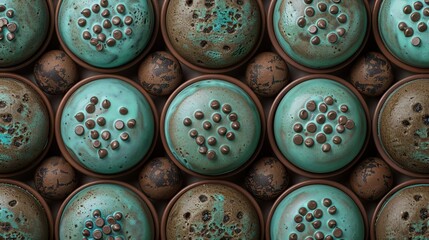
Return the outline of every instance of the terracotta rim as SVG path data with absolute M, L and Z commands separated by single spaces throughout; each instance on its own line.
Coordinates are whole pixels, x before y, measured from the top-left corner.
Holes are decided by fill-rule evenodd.
M 429 184 L 429 179 L 413 179 L 404 182 L 396 186 L 385 195 L 378 203 L 376 209 L 375 209 L 371 219 L 370 235 L 370 239 L 376 239 L 375 232 L 375 225 L 378 214 L 384 204 L 389 198 L 400 190 L 404 188 L 412 185 L 421 184 Z
M 80 172 L 86 175 L 99 178 L 105 179 L 109 179 L 122 177 L 127 175 L 139 169 L 147 160 L 150 156 L 154 149 L 158 139 L 159 119 L 155 104 L 147 92 L 139 85 L 133 81 L 125 77 L 120 76 L 118 75 L 104 74 L 90 77 L 80 81 L 76 84 L 65 94 L 60 103 L 56 114 L 55 121 L 55 135 L 60 151 L 63 156 L 72 167 L 76 169 Z M 71 96 L 76 91 L 82 86 L 96 80 L 103 79 L 106 78 L 111 78 L 123 81 L 131 85 L 139 91 L 144 97 L 148 102 L 152 111 L 153 115 L 154 125 L 155 123 L 154 135 L 151 146 L 145 156 L 134 166 L 122 172 L 114 174 L 104 174 L 96 173 L 86 168 L 80 164 L 71 155 L 66 148 L 61 136 L 61 116 L 66 103 Z
M 54 239 L 54 231 L 53 227 L 54 225 L 53 216 L 48 204 L 47 203 L 41 195 L 35 190 L 28 185 L 25 184 L 19 181 L 10 179 L 0 179 L 0 183 L 4 183 L 18 186 L 19 187 L 30 193 L 40 204 L 45 211 L 47 218 L 49 226 L 49 239 L 52 240 Z
M 222 180 L 204 180 L 197 182 L 193 183 L 187 186 L 177 193 L 169 202 L 164 211 L 162 215 L 161 226 L 161 235 L 160 233 L 161 239 L 166 239 L 166 232 L 168 216 L 172 208 L 178 199 L 184 194 L 191 189 L 201 185 L 208 184 L 215 184 L 224 185 L 230 187 L 244 195 L 251 203 L 254 207 L 258 215 L 260 226 L 260 239 L 263 239 L 264 233 L 264 221 L 262 211 L 258 204 L 251 194 L 239 186 L 231 182 Z
M 274 32 L 273 21 L 272 22 L 274 10 L 277 0 L 271 0 L 268 11 L 267 20 L 267 28 L 269 37 L 273 46 L 275 50 L 287 63 L 300 70 L 310 73 L 320 73 L 318 74 L 335 72 L 345 67 L 350 64 L 358 57 L 365 47 L 367 42 L 369 38 L 371 26 L 371 13 L 369 4 L 367 0 L 363 0 L 365 7 L 367 15 L 367 27 L 364 38 L 360 46 L 353 55 L 343 62 L 337 65 L 332 67 L 319 69 L 315 68 L 308 67 L 301 64 L 292 59 L 283 49 L 278 42 Z
M 342 191 L 347 195 L 355 202 L 361 213 L 363 219 L 365 231 L 365 239 L 367 239 L 369 230 L 367 214 L 365 209 L 362 203 L 356 195 L 349 189 L 343 185 L 339 183 L 330 180 L 316 179 L 311 180 L 307 180 L 303 182 L 296 184 L 289 188 L 279 196 L 272 206 L 269 213 L 268 217 L 266 221 L 265 238 L 267 240 L 271 239 L 270 233 L 270 229 L 271 219 L 277 207 L 285 197 L 294 191 L 300 188 L 308 185 L 321 184 L 326 185 L 337 188 Z
M 398 165 L 385 151 L 383 145 L 380 140 L 378 134 L 378 120 L 380 116 L 380 112 L 390 95 L 400 87 L 409 82 L 419 79 L 429 79 L 429 74 L 422 74 L 418 75 L 415 75 L 407 77 L 397 82 L 393 85 L 383 94 L 376 107 L 373 118 L 372 134 L 377 149 L 383 160 L 392 168 L 400 173 L 411 177 L 420 178 L 425 178 L 429 177 L 429 173 L 418 173 L 407 170 Z
M 332 75 L 322 74 L 311 74 L 313 75 L 308 75 L 293 81 L 289 84 L 278 94 L 273 103 L 270 109 L 268 117 L 268 124 L 267 129 L 269 141 L 273 151 L 277 157 L 287 168 L 296 173 L 309 178 L 331 178 L 335 176 L 339 175 L 343 173 L 352 167 L 360 158 L 363 154 L 367 147 L 370 137 L 371 121 L 368 107 L 365 101 L 359 92 L 348 82 L 338 77 Z M 361 104 L 364 111 L 367 122 L 367 128 L 365 140 L 360 152 L 354 159 L 345 166 L 335 171 L 326 173 L 315 173 L 304 170 L 296 166 L 287 159 L 281 152 L 277 145 L 274 135 L 273 125 L 274 123 L 274 117 L 276 113 L 278 105 L 286 94 L 293 88 L 299 84 L 306 81 L 319 78 L 326 79 L 334 81 L 339 83 L 343 85 L 349 89 L 357 97 Z
M 158 35 L 159 29 L 159 8 L 157 0 L 151 0 L 152 5 L 154 13 L 154 20 L 155 22 L 151 38 L 147 44 L 145 48 L 137 57 L 122 65 L 117 67 L 109 68 L 100 68 L 92 65 L 82 60 L 72 52 L 69 49 L 65 43 L 62 40 L 59 30 L 58 23 L 58 17 L 60 8 L 63 0 L 58 0 L 58 2 L 55 13 L 55 29 L 58 40 L 62 48 L 72 60 L 82 67 L 83 67 L 89 70 L 98 72 L 103 73 L 114 73 L 122 71 L 127 69 L 137 64 L 150 52 L 154 45 L 156 41 Z
M 235 64 L 222 68 L 208 68 L 199 66 L 194 64 L 190 62 L 184 58 L 176 51 L 172 45 L 166 29 L 166 19 L 167 11 L 170 0 L 165 0 L 162 6 L 160 21 L 161 21 L 160 28 L 161 26 L 161 31 L 165 44 L 174 57 L 178 59 L 182 63 L 193 70 L 203 73 L 209 73 L 218 74 L 228 72 L 238 68 L 248 62 L 258 50 L 261 43 L 265 34 L 265 23 L 266 19 L 265 14 L 265 9 L 262 0 L 255 0 L 259 6 L 261 21 L 261 31 L 258 40 L 255 45 L 253 49 L 246 57 L 239 61 Z
M 242 171 L 246 168 L 255 160 L 262 148 L 264 142 L 266 131 L 266 123 L 265 114 L 261 103 L 258 98 L 255 94 L 247 85 L 235 78 L 226 75 L 212 74 L 207 75 L 203 75 L 186 81 L 182 84 L 170 95 L 165 104 L 162 110 L 160 124 L 160 133 L 163 146 L 169 157 L 174 163 L 177 166 L 183 171 L 193 176 L 201 178 L 210 179 L 220 179 L 229 177 L 234 175 Z M 222 80 L 236 85 L 248 94 L 255 104 L 258 110 L 260 116 L 261 126 L 261 133 L 258 144 L 252 156 L 241 166 L 234 170 L 230 172 L 218 175 L 205 175 L 191 170 L 182 165 L 175 157 L 170 150 L 168 144 L 166 140 L 165 131 L 164 127 L 166 114 L 171 103 L 178 94 L 184 89 L 194 83 L 205 80 L 212 80 L 210 79 L 218 80 Z
M 130 190 L 136 194 L 145 202 L 151 213 L 154 226 L 155 236 L 154 240 L 159 239 L 159 221 L 157 212 L 154 206 L 151 202 L 148 197 L 147 197 L 140 191 L 136 188 L 129 184 L 124 182 L 113 180 L 99 180 L 84 184 L 75 190 L 64 200 L 59 209 L 56 217 L 55 224 L 55 239 L 59 239 L 59 227 L 62 214 L 66 206 L 72 198 L 82 190 L 90 186 L 101 184 L 113 184 L 121 186 L 126 188 Z
M 378 14 L 380 10 L 381 4 L 383 0 L 376 0 L 374 5 L 374 9 L 372 13 L 373 22 L 372 23 L 372 29 L 374 37 L 378 46 L 381 51 L 389 60 L 391 62 L 397 66 L 408 71 L 418 73 L 429 73 L 429 68 L 421 68 L 406 64 L 393 55 L 387 48 L 384 43 L 384 42 L 381 37 L 378 26 Z
M 28 171 L 38 165 L 44 158 L 48 152 L 52 143 L 54 134 L 54 113 L 51 105 L 49 100 L 43 92 L 32 82 L 28 79 L 19 75 L 11 73 L 0 73 L 0 78 L 9 78 L 17 80 L 24 83 L 30 87 L 39 95 L 45 106 L 48 114 L 50 123 L 49 122 L 49 127 L 48 140 L 44 150 L 41 153 L 32 163 L 22 169 L 15 172 L 9 173 L 0 173 L 0 177 L 7 177 L 16 176 Z

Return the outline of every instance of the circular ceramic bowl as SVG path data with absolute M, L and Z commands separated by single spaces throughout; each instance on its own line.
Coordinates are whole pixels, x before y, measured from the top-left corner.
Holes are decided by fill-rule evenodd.
M 359 93 L 347 82 L 337 77 L 329 75 L 308 75 L 293 82 L 285 87 L 275 99 L 269 113 L 268 120 L 268 137 L 275 154 L 289 169 L 301 175 L 312 178 L 326 178 L 341 174 L 352 166 L 362 155 L 367 145 L 370 135 L 370 123 L 368 107 Z
M 0 72 L 6 72 L 18 70 L 28 65 L 38 58 L 44 51 L 49 44 L 54 30 L 53 11 L 54 13 L 52 0 L 36 0 L 29 3 L 25 0 L 5 0 L 0 3 Z
M 7 177 L 19 175 L 35 167 L 44 157 L 48 151 L 53 139 L 54 123 L 54 115 L 49 101 L 40 89 L 29 80 L 19 75 L 7 73 L 0 73 L 0 177 Z
M 263 239 L 264 234 L 263 217 L 262 212 L 257 203 L 248 192 L 237 185 L 227 181 L 206 180 L 194 183 L 181 190 L 168 204 L 163 213 L 161 227 L 161 239 L 170 240 L 189 238 L 202 239 L 241 239 L 256 240 Z
M 426 223 L 429 215 L 428 212 L 429 211 L 427 203 L 429 199 L 429 180 L 425 179 L 414 179 L 402 183 L 398 185 L 393 189 L 378 203 L 371 220 L 371 239 L 426 239 L 428 236 Z
M 120 1 L 106 0 L 87 0 L 77 2 L 73 0 L 60 0 L 57 6 L 55 18 L 56 32 L 61 45 L 70 57 L 80 65 L 90 70 L 106 73 L 118 72 L 126 69 L 141 61 L 144 56 L 149 52 L 155 42 L 159 26 L 158 19 L 158 1 L 142 0 L 124 0 Z
M 408 71 L 420 73 L 429 73 L 429 58 L 427 57 L 429 53 L 429 39 L 428 35 L 429 5 L 429 1 L 419 1 L 415 0 L 411 1 L 389 0 L 390 1 L 376 0 L 373 13 L 373 31 L 377 44 L 382 52 L 394 64 Z
M 183 84 L 170 95 L 163 109 L 161 117 L 161 137 L 165 150 L 178 167 L 189 174 L 203 178 L 221 178 L 233 175 L 247 167 L 255 158 L 261 149 L 265 133 L 265 119 L 262 106 L 255 94 L 243 83 L 231 77 L 222 75 L 205 75 L 187 81 Z
M 325 180 L 309 180 L 295 185 L 284 192 L 276 201 L 270 211 L 266 223 L 266 239 L 329 239 L 347 239 L 362 240 L 367 239 L 369 229 L 367 219 L 366 211 L 356 195 L 344 186 L 336 182 Z
M 45 239 L 53 240 L 53 221 L 52 214 L 49 207 L 43 198 L 33 189 L 27 185 L 15 180 L 4 179 L 0 179 L 0 215 L 1 229 L 0 234 L 3 239 Z
M 182 1 L 178 0 L 166 0 L 163 5 L 161 15 L 161 30 L 164 41 L 170 52 L 181 62 L 193 70 L 206 73 L 222 73 L 231 71 L 246 63 L 257 50 L 262 40 L 265 30 L 265 13 L 263 4 L 261 0 L 233 0 L 235 1 L 191 0 Z
M 272 43 L 277 52 L 291 65 L 303 71 L 315 73 L 325 73 L 337 71 L 349 64 L 359 55 L 366 43 L 370 32 L 370 12 L 367 0 L 356 0 L 350 1 L 334 0 L 330 1 L 326 0 L 321 1 L 305 0 L 288 1 L 286 0 L 271 1 L 268 12 L 268 33 Z
M 141 239 L 154 240 L 159 239 L 159 224 L 156 210 L 152 204 L 146 196 L 131 185 L 122 182 L 109 180 L 91 182 L 84 185 L 75 190 L 62 204 L 58 212 L 55 224 L 55 239 L 61 240 L 72 239 Z
M 124 77 L 113 75 L 100 75 L 91 77 L 81 81 L 70 89 L 61 101 L 57 112 L 55 125 L 57 142 L 64 157 L 74 168 L 87 175 L 100 178 L 111 178 L 123 176 L 139 168 L 150 155 L 156 143 L 158 132 L 158 115 L 154 104 L 149 95 L 136 83 Z
M 379 102 L 375 111 L 373 122 L 373 137 L 379 153 L 382 157 L 392 168 L 401 173 L 413 177 L 429 177 L 429 152 L 428 148 L 429 144 L 429 101 L 427 97 L 429 93 L 429 75 L 414 75 L 399 81 L 390 88 L 382 97 Z

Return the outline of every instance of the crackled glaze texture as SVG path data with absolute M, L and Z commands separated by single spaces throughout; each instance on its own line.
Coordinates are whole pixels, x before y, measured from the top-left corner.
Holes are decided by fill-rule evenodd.
M 326 240 L 345 239 L 361 240 L 365 239 L 365 226 L 363 217 L 358 207 L 351 197 L 342 191 L 332 186 L 320 184 L 314 184 L 301 187 L 286 195 L 276 207 L 271 219 L 269 231 L 271 239 L 287 239 L 291 240 L 306 239 Z
M 60 3 L 59 12 L 57 18 L 57 25 L 60 39 L 69 50 L 81 60 L 89 65 L 100 68 L 112 68 L 119 67 L 128 63 L 137 57 L 144 51 L 152 36 L 156 19 L 153 7 L 151 1 L 147 0 L 84 0 L 80 1 L 68 0 L 62 0 Z
M 317 69 L 323 69 L 333 67 L 342 63 L 354 55 L 363 43 L 367 32 L 368 14 L 363 0 L 323 0 L 319 1 L 307 0 L 296 0 L 292 1 L 284 0 L 277 0 L 274 10 L 272 22 L 276 40 L 287 55 L 297 63 L 306 67 Z
M 74 160 L 87 169 L 100 174 L 114 174 L 128 170 L 142 161 L 152 146 L 155 133 L 155 127 L 154 116 L 150 104 L 143 94 L 130 84 L 115 78 L 104 78 L 92 81 L 81 86 L 68 98 L 61 115 L 60 129 L 62 140 L 68 152 Z
M 39 157 L 48 145 L 50 126 L 50 119 L 48 111 L 42 98 L 33 88 L 21 80 L 10 78 L 0 77 L 0 174 L 5 173 L 12 173 L 23 169 L 33 164 L 35 160 Z

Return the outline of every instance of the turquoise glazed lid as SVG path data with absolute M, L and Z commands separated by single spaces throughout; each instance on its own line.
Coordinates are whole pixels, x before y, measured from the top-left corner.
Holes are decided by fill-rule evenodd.
M 87 68 L 105 72 L 119 71 L 139 61 L 143 57 L 144 53 L 148 52 L 157 32 L 158 23 L 156 18 L 157 12 L 157 3 L 149 0 L 84 0 L 80 1 L 68 0 L 61 0 L 58 5 L 56 15 L 56 20 L 57 34 L 60 42 L 70 56 L 78 63 Z
M 74 191 L 63 203 L 57 215 L 55 226 L 55 236 L 57 240 L 80 239 L 116 239 L 114 240 L 137 239 L 154 240 L 158 239 L 158 220 L 156 211 L 148 199 L 143 194 L 133 187 L 125 183 L 114 181 L 97 181 L 85 185 Z
M 364 101 L 357 91 L 348 83 L 336 77 L 327 75 L 311 75 L 299 79 L 288 85 L 276 98 L 269 114 L 269 121 L 270 141 L 277 156 L 292 170 L 302 175 L 310 177 L 327 177 L 331 175 L 339 174 L 352 165 L 359 157 L 366 146 L 369 136 L 369 128 L 368 110 Z
M 374 32 L 378 45 L 385 55 L 395 64 L 407 70 L 415 72 L 429 72 L 429 32 L 428 28 L 429 14 L 429 1 L 420 1 L 410 0 L 406 1 L 398 0 L 383 1 L 379 0 L 376 3 L 374 13 Z
M 119 174 L 123 174 L 140 166 L 149 155 L 156 141 L 157 131 L 157 120 L 156 111 L 150 97 L 135 83 L 123 77 L 111 75 L 101 75 L 81 81 L 66 94 L 61 103 L 56 117 L 56 137 L 62 153 L 72 166 L 90 176 L 105 177 L 113 177 Z
M 287 190 L 274 204 L 271 210 L 268 218 L 266 227 L 267 231 L 267 240 L 274 240 L 287 239 L 291 240 L 300 239 L 342 239 L 365 240 L 368 230 L 365 209 L 356 196 L 349 190 L 343 186 L 335 182 L 329 181 L 312 180 L 295 185 Z
M 186 82 L 170 96 L 163 110 L 161 118 L 161 135 L 165 149 L 176 164 L 183 170 L 193 175 L 204 177 L 217 177 L 233 174 L 250 164 L 260 149 L 265 130 L 264 126 L 265 122 L 261 104 L 248 87 L 236 79 L 220 75 L 206 75 Z
M 26 0 L 2 0 L 0 4 L 0 71 L 14 70 L 28 64 L 40 55 L 49 42 L 53 29 L 52 17 L 53 13 L 52 4 L 50 0 L 35 0 L 30 3 Z
M 307 0 L 296 0 L 294 1 L 282 0 L 271 1 L 268 17 L 268 29 L 271 40 L 277 51 L 292 65 L 302 70 L 309 72 L 331 72 L 343 67 L 354 59 L 362 49 L 367 39 L 370 26 L 369 6 L 366 0 L 323 0 L 319 1 Z

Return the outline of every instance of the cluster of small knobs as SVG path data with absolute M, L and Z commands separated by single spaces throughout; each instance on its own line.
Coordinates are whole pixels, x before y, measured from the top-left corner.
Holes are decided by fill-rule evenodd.
M 123 214 L 120 212 L 116 212 L 112 215 L 109 215 L 105 218 L 102 217 L 100 210 L 94 210 L 92 214 L 92 219 L 85 221 L 84 228 L 82 232 L 83 240 L 93 239 L 97 240 L 101 239 L 112 240 L 125 240 L 121 233 L 122 228 L 120 222 L 123 218 Z
M 417 1 L 413 3 L 413 6 L 409 5 L 406 5 L 403 9 L 403 13 L 407 15 L 409 15 L 410 19 L 413 23 L 413 24 L 417 24 L 417 29 L 419 32 L 423 32 L 427 31 L 428 27 L 426 23 L 428 19 L 422 21 L 422 18 L 429 17 L 429 0 L 425 0 L 425 4 L 428 5 L 425 9 L 424 5 L 421 1 Z M 413 27 L 404 22 L 400 22 L 398 25 L 399 30 L 403 32 L 405 37 L 411 37 L 414 35 L 414 31 Z M 417 37 L 413 37 L 411 40 L 411 44 L 416 47 L 421 45 L 421 38 Z
M 15 11 L 11 9 L 7 9 L 5 5 L 0 5 L 0 40 L 1 41 L 5 39 L 9 41 L 13 41 L 15 38 L 16 31 L 18 30 L 18 27 L 16 23 L 11 21 L 15 15 Z M 3 15 L 5 15 L 5 17 L 1 17 Z

